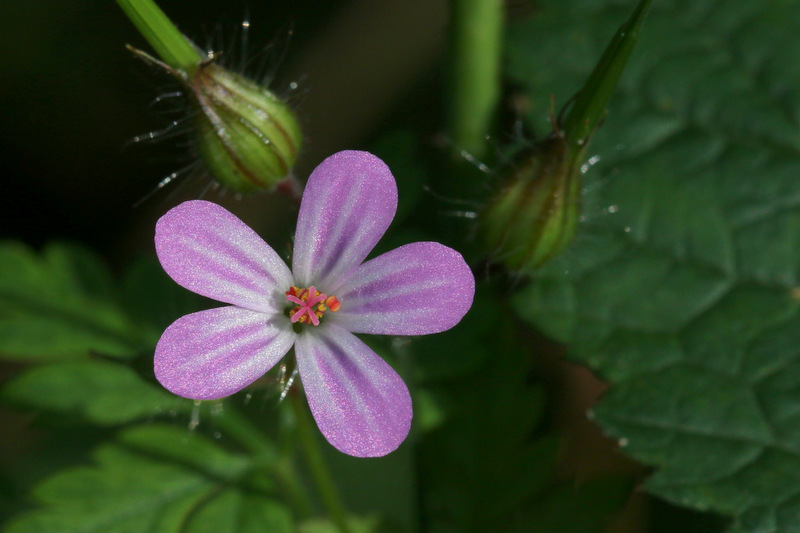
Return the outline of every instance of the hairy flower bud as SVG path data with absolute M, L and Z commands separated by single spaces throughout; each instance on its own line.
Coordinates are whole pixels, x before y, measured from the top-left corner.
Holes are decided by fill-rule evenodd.
M 576 94 L 563 121 L 554 117 L 551 110 L 552 134 L 521 155 L 506 177 L 501 189 L 483 210 L 481 227 L 485 240 L 495 260 L 513 270 L 522 271 L 534 269 L 564 250 L 574 236 L 580 216 L 580 167 L 586 155 L 589 142 L 601 122 L 612 94 L 636 42 L 640 28 L 650 7 L 651 0 L 640 0 L 630 18 L 619 28 L 581 90 Z
M 481 226 L 485 243 L 496 261 L 515 271 L 523 271 L 535 268 L 559 253 L 568 245 L 575 233 L 580 212 L 579 204 L 580 182 L 577 169 L 568 164 L 567 149 L 568 143 L 557 129 L 550 136 L 521 155 L 505 177 L 500 189 L 481 212 Z
M 290 176 L 303 138 L 298 122 L 288 105 L 265 87 L 243 76 L 221 67 L 210 58 L 193 65 L 191 69 L 174 68 L 142 51 L 129 46 L 130 50 L 144 60 L 165 70 L 185 86 L 191 103 L 197 110 L 194 125 L 197 150 L 207 169 L 221 184 L 243 193 L 271 189 Z
M 200 112 L 196 120 L 198 149 L 209 171 L 223 184 L 239 192 L 247 192 L 271 188 L 288 176 L 295 162 L 302 138 L 298 122 L 287 104 L 265 88 L 242 76 L 227 70 L 212 62 L 205 62 L 185 81 Z

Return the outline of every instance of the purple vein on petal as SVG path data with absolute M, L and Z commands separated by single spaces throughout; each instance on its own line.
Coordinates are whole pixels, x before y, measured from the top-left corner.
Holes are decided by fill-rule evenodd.
M 328 293 L 334 293 L 345 279 L 352 273 L 369 253 L 388 227 L 396 211 L 397 191 L 393 176 L 386 165 L 378 158 L 366 152 L 346 151 L 331 156 L 318 166 L 309 179 L 299 214 L 293 261 L 293 269 L 297 282 L 303 285 L 314 283 Z
M 334 325 L 327 325 L 299 336 L 296 345 L 298 368 L 311 410 L 320 429 L 331 444 L 342 452 L 361 457 L 382 456 L 396 449 L 407 435 L 412 417 L 411 399 L 406 386 L 394 370 L 367 346 L 347 331 Z
M 249 227 L 221 206 L 206 201 L 190 201 L 173 208 L 160 219 L 156 227 L 156 249 L 162 265 L 169 275 L 182 286 L 205 296 L 258 311 L 269 312 L 280 308 L 280 293 L 292 283 L 291 273 L 277 254 Z
M 419 242 L 402 246 L 363 264 L 340 290 L 337 295 L 342 305 L 340 311 L 331 317 L 331 321 L 354 333 L 364 333 L 402 335 L 413 335 L 434 333 L 446 330 L 458 323 L 471 306 L 475 289 L 474 276 L 458 252 L 441 244 L 432 242 Z
M 291 346 L 295 337 L 287 318 L 282 315 L 268 316 L 264 314 L 236 307 L 230 306 L 203 311 L 181 317 L 168 327 L 156 346 L 154 366 L 157 379 L 169 390 L 181 396 L 196 399 L 216 399 L 235 393 L 259 378 L 284 356 Z

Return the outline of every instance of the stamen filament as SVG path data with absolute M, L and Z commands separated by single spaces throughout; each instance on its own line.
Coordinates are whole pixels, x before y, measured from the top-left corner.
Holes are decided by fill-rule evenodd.
M 313 285 L 307 289 L 302 289 L 292 286 L 286 293 L 287 301 L 298 305 L 290 311 L 290 318 L 292 323 L 307 323 L 309 320 L 313 325 L 317 326 L 327 310 L 334 312 L 338 311 L 341 305 L 339 301 L 333 296 L 328 296 L 318 291 Z

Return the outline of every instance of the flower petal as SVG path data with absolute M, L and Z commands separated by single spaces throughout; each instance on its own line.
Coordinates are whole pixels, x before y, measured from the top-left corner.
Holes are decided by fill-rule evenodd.
M 299 373 L 313 415 L 321 432 L 333 446 L 344 453 L 359 457 L 379 457 L 394 451 L 405 439 L 409 431 L 413 412 L 409 391 L 401 378 L 390 366 L 365 344 L 349 332 L 333 324 L 326 324 L 299 334 L 295 347 Z
M 315 285 L 319 291 L 332 294 L 362 262 L 385 232 L 394 216 L 397 205 L 397 187 L 389 168 L 377 157 L 367 152 L 341 151 L 327 158 L 312 173 L 305 188 L 298 219 L 292 269 L 299 286 Z
M 291 273 L 284 262 L 273 249 L 242 221 L 221 206 L 207 201 L 196 200 L 185 202 L 173 208 L 160 218 L 156 226 L 155 243 L 158 257 L 165 271 L 179 284 L 192 291 L 219 301 L 262 312 L 274 312 L 282 308 L 285 302 L 284 292 L 293 284 Z
M 329 313 L 329 320 L 352 332 L 395 335 L 416 335 L 440 332 L 455 326 L 471 307 L 475 290 L 474 276 L 462 257 L 457 251 L 435 242 L 419 242 L 405 245 L 364 263 L 350 278 L 336 295 L 342 306 L 337 313 Z
M 271 316 L 236 307 L 228 306 L 203 311 L 183 316 L 170 325 L 162 335 L 156 347 L 154 365 L 156 377 L 165 388 L 180 396 L 193 399 L 218 399 L 239 391 L 259 378 L 278 362 L 290 349 L 296 336 L 287 318 L 282 315 Z

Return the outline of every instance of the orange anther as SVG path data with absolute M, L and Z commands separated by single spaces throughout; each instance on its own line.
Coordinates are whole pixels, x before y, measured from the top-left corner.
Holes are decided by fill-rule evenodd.
M 341 304 L 335 296 L 329 296 L 325 301 L 325 303 L 329 309 L 333 312 L 335 312 L 339 310 L 341 306 Z

